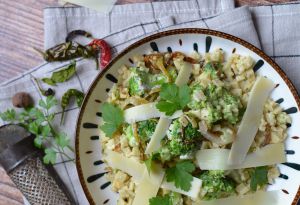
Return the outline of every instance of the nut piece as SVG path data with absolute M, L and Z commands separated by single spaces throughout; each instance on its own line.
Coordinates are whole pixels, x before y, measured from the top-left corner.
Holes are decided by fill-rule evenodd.
M 12 101 L 13 106 L 19 108 L 25 108 L 29 107 L 33 105 L 33 101 L 31 97 L 28 93 L 24 92 L 20 92 L 18 93 L 17 93 L 13 96 Z

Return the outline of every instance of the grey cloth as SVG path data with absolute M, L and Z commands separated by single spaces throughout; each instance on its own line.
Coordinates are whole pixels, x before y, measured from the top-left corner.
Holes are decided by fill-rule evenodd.
M 298 31 L 300 24 L 300 3 L 252 7 L 243 7 L 235 9 L 233 0 L 193 0 L 189 1 L 172 1 L 115 6 L 110 13 L 100 13 L 84 8 L 46 8 L 44 12 L 45 32 L 45 49 L 64 41 L 66 34 L 70 31 L 76 29 L 83 29 L 91 32 L 95 37 L 105 39 L 113 48 L 114 56 L 132 43 L 148 35 L 161 31 L 175 28 L 192 27 L 207 28 L 222 31 L 239 37 L 262 49 L 276 61 L 287 74 L 299 90 L 300 86 L 298 66 L 300 62 L 300 35 Z M 49 76 L 52 72 L 69 63 L 44 63 L 16 78 L 3 83 L 0 87 L 0 112 L 11 107 L 10 97 L 18 91 L 25 91 L 30 92 L 36 102 L 42 97 L 38 91 L 37 86 L 32 79 L 33 76 L 38 78 Z M 55 88 L 57 98 L 60 99 L 63 93 L 70 88 L 75 88 L 86 92 L 92 81 L 99 71 L 95 71 L 95 63 L 90 60 L 77 59 L 78 67 L 76 76 L 69 81 Z M 78 204 L 88 204 L 80 184 L 77 174 L 75 164 L 60 156 L 55 167 L 73 194 Z M 71 139 L 72 145 L 74 145 L 75 121 L 79 110 L 75 104 L 67 109 L 65 123 L 60 129 L 66 132 Z M 58 106 L 55 111 L 58 126 L 62 110 Z M 74 153 L 69 154 L 74 157 Z

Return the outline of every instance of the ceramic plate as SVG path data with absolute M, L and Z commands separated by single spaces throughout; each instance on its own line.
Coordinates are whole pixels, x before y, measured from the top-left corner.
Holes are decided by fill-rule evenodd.
M 136 54 L 146 54 L 153 50 L 162 52 L 171 51 L 179 51 L 187 53 L 197 49 L 201 54 L 213 50 L 216 48 L 222 48 L 227 55 L 234 52 L 244 55 L 250 55 L 256 62 L 254 69 L 257 74 L 266 76 L 278 85 L 270 96 L 281 105 L 284 109 L 292 118 L 292 124 L 288 124 L 288 136 L 286 143 L 287 163 L 281 164 L 279 166 L 281 174 L 274 185 L 269 187 L 270 190 L 282 190 L 279 200 L 285 205 L 291 204 L 296 205 L 300 194 L 299 188 L 300 176 L 300 138 L 300 126 L 296 124 L 300 121 L 300 113 L 298 112 L 300 103 L 296 90 L 282 70 L 267 56 L 263 52 L 252 45 L 236 37 L 223 33 L 215 31 L 202 29 L 178 29 L 159 33 L 145 38 L 137 42 L 130 46 L 118 55 L 107 67 L 107 69 L 98 75 L 92 84 L 86 96 L 78 118 L 76 136 L 76 159 L 78 174 L 83 188 L 88 199 L 91 204 L 106 204 L 115 205 L 118 197 L 117 194 L 111 191 L 110 183 L 105 176 L 105 165 L 102 161 L 99 131 L 98 126 L 101 116 L 100 110 L 101 104 L 107 99 L 107 93 L 115 82 L 117 82 L 117 72 L 121 65 L 131 65 L 130 58 Z

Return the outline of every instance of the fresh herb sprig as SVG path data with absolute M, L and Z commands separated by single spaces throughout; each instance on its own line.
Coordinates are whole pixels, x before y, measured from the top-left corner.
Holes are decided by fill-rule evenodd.
M 149 201 L 149 205 L 172 205 L 172 201 L 169 195 L 165 195 L 167 196 L 164 196 L 160 197 L 162 196 L 152 197 Z
M 53 96 L 49 96 L 44 100 L 39 100 L 39 107 L 26 108 L 18 114 L 14 109 L 8 109 L 7 111 L 0 113 L 0 118 L 4 121 L 8 123 L 20 124 L 22 126 L 28 131 L 36 136 L 34 140 L 34 145 L 38 148 L 44 150 L 45 154 L 43 158 L 44 163 L 47 164 L 51 163 L 52 164 L 56 162 L 57 154 L 62 154 L 70 160 L 74 160 L 70 156 L 65 153 L 65 149 L 67 148 L 72 151 L 74 151 L 72 147 L 69 144 L 69 140 L 65 133 L 58 132 L 54 129 L 53 122 L 56 114 L 50 112 L 52 108 L 58 104 L 58 102 Z
M 175 186 L 185 191 L 189 191 L 191 187 L 191 184 L 193 180 L 193 176 L 191 174 L 195 169 L 195 165 L 190 161 L 180 161 L 182 162 L 178 162 L 175 166 L 171 167 L 166 170 L 166 178 L 168 182 L 174 182 Z
M 118 107 L 112 104 L 108 103 L 104 103 L 102 107 L 102 117 L 104 121 L 104 123 L 100 128 L 106 135 L 108 137 L 112 137 L 122 124 L 124 121 L 123 111 Z
M 186 85 L 180 86 L 179 88 L 176 84 L 170 83 L 166 83 L 161 86 L 160 97 L 160 99 L 156 106 L 159 111 L 163 112 L 167 115 L 170 116 L 176 112 L 177 110 L 181 110 L 190 102 L 191 98 L 191 92 L 190 88 Z

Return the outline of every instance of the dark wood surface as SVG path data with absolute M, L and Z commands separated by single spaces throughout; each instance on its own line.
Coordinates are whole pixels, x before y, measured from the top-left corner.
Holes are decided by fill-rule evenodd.
M 57 0 L 0 0 L 0 83 L 14 77 L 39 64 L 42 60 L 32 48 L 34 47 L 42 49 L 43 47 L 43 8 L 50 6 L 59 6 Z M 20 192 L 11 181 L 0 166 L 0 205 L 9 205 L 21 204 L 22 196 Z M 262 5 L 287 2 L 292 0 L 236 0 L 236 4 L 239 6 L 244 5 Z M 149 2 L 152 0 L 118 0 L 118 4 L 134 3 L 139 2 Z

